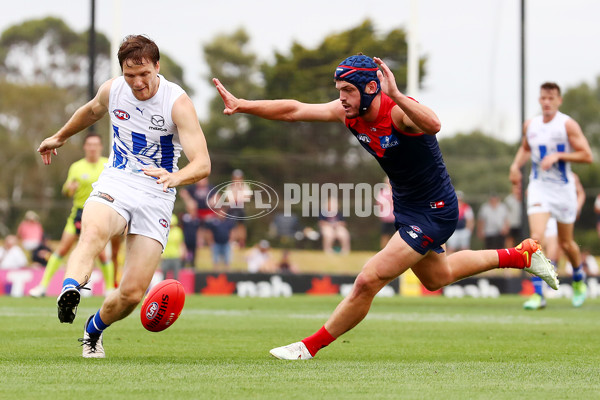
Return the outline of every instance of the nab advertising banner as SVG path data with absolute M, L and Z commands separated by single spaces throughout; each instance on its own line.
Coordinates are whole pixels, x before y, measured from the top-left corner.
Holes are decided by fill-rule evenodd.
M 196 292 L 203 295 L 237 295 L 241 297 L 287 297 L 293 294 L 302 294 L 323 296 L 341 294 L 345 296 L 351 291 L 355 276 L 339 275 L 310 275 L 305 274 L 291 275 L 254 274 L 242 273 L 223 273 L 219 274 L 207 273 L 196 273 Z M 389 297 L 399 294 L 399 282 L 397 278 L 381 290 L 377 295 Z
M 350 275 L 300 274 L 280 274 L 220 273 L 196 272 L 190 269 L 185 269 L 179 272 L 178 279 L 182 284 L 187 294 L 198 294 L 208 296 L 217 296 L 236 295 L 242 297 L 287 297 L 293 294 L 301 294 L 321 296 L 328 295 L 340 295 L 345 296 L 350 293 L 355 277 Z M 389 297 L 397 295 L 406 296 L 444 296 L 449 298 L 472 297 L 497 297 L 503 294 L 517 294 L 529 297 L 534 291 L 530 279 L 517 277 L 509 278 L 501 277 L 467 278 L 434 292 L 427 291 L 421 284 L 411 271 L 407 271 L 400 279 L 396 279 L 381 290 L 377 296 Z M 10 270 L 0 270 L 0 295 L 9 295 L 15 297 L 27 296 L 30 290 L 41 282 L 44 268 L 22 268 Z M 86 287 L 92 289 L 82 291 L 82 296 L 102 296 L 106 294 L 106 286 L 99 270 L 94 270 Z M 545 292 L 548 298 L 571 298 L 573 292 L 570 278 L 566 279 L 561 278 L 559 290 L 549 290 Z M 65 271 L 61 269 L 53 277 L 46 291 L 46 296 L 59 296 Z M 588 298 L 600 298 L 600 283 L 598 277 L 590 277 L 586 280 L 588 287 Z M 166 277 L 158 270 L 151 281 L 150 288 Z M 170 273 L 166 278 L 174 277 Z

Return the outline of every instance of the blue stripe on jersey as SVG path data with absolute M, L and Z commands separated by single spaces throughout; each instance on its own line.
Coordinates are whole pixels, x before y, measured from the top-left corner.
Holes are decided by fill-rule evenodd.
M 114 153 L 113 162 L 113 167 L 119 169 L 124 169 L 126 165 L 127 161 L 117 144 L 117 140 L 113 140 L 113 155 Z M 115 137 L 115 138 L 119 138 L 119 129 L 118 127 L 113 125 L 113 129 Z
M 534 179 L 537 179 L 538 177 L 539 172 L 538 168 L 541 166 L 539 165 L 543 159 L 546 155 L 547 151 L 547 149 L 546 145 L 540 145 L 539 148 L 539 152 L 540 154 L 538 163 L 532 163 L 532 166 L 534 174 Z
M 173 171 L 174 158 L 174 154 L 173 135 L 160 136 L 160 144 L 162 152 L 161 157 L 161 161 L 160 166 L 165 169 L 169 172 Z
M 565 161 L 561 160 L 557 162 L 557 167 L 561 175 L 561 180 L 567 184 L 568 180 Z M 566 148 L 565 143 L 560 143 L 562 144 L 557 144 L 557 152 L 565 152 Z
M 132 138 L 132 146 L 133 144 L 132 153 L 135 154 L 140 154 L 140 152 L 146 148 L 147 143 L 146 136 L 142 134 L 135 132 L 131 132 Z

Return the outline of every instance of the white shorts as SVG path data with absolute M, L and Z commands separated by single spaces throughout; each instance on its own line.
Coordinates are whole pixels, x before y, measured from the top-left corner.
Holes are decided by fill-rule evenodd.
M 531 180 L 528 186 L 527 199 L 527 211 L 528 215 L 540 213 L 550 213 L 559 223 L 570 224 L 575 222 L 577 214 L 577 198 L 575 185 L 573 181 L 564 184 L 560 184 Z
M 133 187 L 129 182 L 117 179 L 107 174 L 102 174 L 96 183 L 92 184 L 93 190 L 86 202 L 95 201 L 107 205 L 115 210 L 128 222 L 128 234 L 137 234 L 157 240 L 165 248 L 170 228 L 170 222 L 175 200 L 157 196 L 143 187 Z

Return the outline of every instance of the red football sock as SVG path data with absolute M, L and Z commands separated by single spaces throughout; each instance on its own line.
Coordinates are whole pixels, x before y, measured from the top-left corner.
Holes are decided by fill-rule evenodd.
M 302 340 L 302 341 L 306 346 L 311 355 L 314 356 L 321 349 L 327 346 L 336 339 L 326 330 L 324 326 L 323 326 L 314 334 Z
M 500 249 L 496 250 L 498 254 L 499 260 L 498 268 L 515 268 L 522 269 L 527 267 L 523 255 L 514 248 L 510 248 L 508 249 Z

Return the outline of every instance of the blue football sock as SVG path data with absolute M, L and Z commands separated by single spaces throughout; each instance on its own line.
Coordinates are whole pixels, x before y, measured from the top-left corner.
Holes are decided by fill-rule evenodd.
M 75 279 L 70 278 L 66 278 L 63 282 L 62 289 L 63 291 L 68 288 L 78 288 L 79 284 Z
M 96 314 L 94 316 L 90 321 L 86 328 L 87 333 L 91 335 L 98 335 L 102 333 L 104 329 L 105 329 L 110 325 L 107 325 L 101 320 L 100 315 L 100 310 L 98 310 Z
M 576 282 L 584 280 L 586 275 L 584 270 L 583 267 L 583 262 L 582 264 L 577 267 L 578 268 L 573 268 L 573 281 Z
M 543 290 L 544 285 L 544 281 L 539 277 L 534 275 L 531 279 L 534 289 L 535 293 L 541 296 L 542 297 L 544 297 Z

